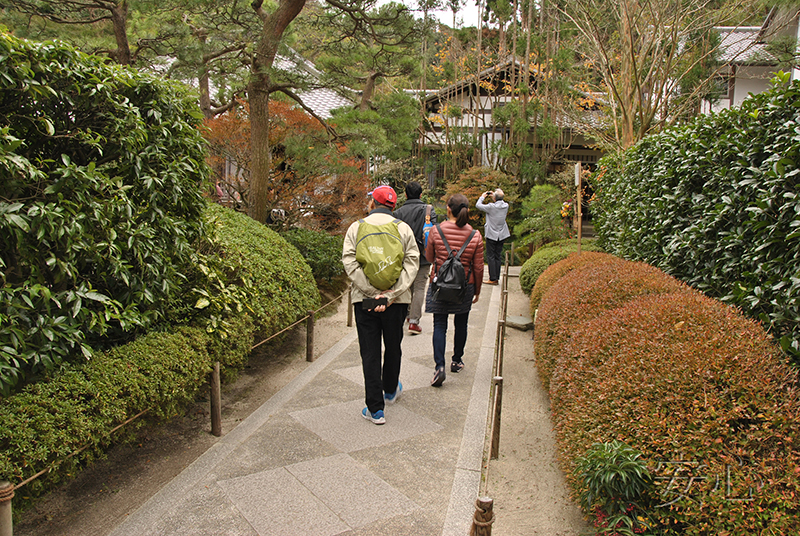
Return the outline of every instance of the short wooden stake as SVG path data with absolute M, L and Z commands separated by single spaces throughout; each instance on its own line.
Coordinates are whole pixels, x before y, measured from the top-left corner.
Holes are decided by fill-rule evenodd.
M 220 368 L 220 362 L 215 362 L 212 374 L 211 387 L 211 429 L 212 435 L 218 437 L 222 435 L 221 416 L 221 391 Z
M 314 322 L 315 324 L 314 315 L 314 311 L 308 311 L 307 328 L 306 354 L 306 358 L 307 362 L 314 362 Z
M 6 481 L 0 481 L 0 536 L 13 536 L 13 521 L 11 500 L 14 496 L 14 488 L 12 484 Z
M 498 320 L 498 331 L 496 343 L 496 369 L 495 374 L 498 376 L 502 376 L 503 371 L 504 349 L 504 343 L 506 328 L 505 330 L 506 320 Z
M 347 327 L 353 327 L 353 305 L 352 300 L 351 287 L 348 291 L 347 314 Z
M 493 414 L 492 435 L 491 442 L 490 459 L 498 459 L 499 451 L 500 430 L 501 422 L 502 394 L 503 378 L 500 376 L 494 376 L 493 381 L 495 389 L 494 395 Z
M 470 536 L 491 536 L 492 530 L 492 524 L 494 520 L 493 513 L 493 499 L 486 497 L 480 497 L 476 500 L 475 507 L 476 507 L 470 532 Z

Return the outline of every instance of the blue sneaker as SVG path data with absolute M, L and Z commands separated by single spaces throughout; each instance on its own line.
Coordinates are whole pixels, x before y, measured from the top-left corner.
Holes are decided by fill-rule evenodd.
M 396 389 L 395 393 L 390 394 L 385 392 L 384 396 L 385 402 L 389 404 L 393 404 L 399 397 L 403 390 L 402 383 L 398 381 L 397 389 Z
M 362 411 L 362 415 L 365 419 L 369 420 L 375 424 L 380 425 L 385 424 L 385 419 L 383 410 L 379 410 L 374 413 L 370 413 L 366 406 Z

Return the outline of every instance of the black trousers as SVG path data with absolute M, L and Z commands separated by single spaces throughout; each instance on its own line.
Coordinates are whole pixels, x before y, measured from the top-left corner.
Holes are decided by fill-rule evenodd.
M 489 272 L 489 281 L 498 281 L 499 279 L 501 267 L 503 263 L 502 257 L 504 240 L 493 240 L 486 238 L 487 261 Z
M 395 393 L 397 389 L 402 355 L 401 347 L 404 331 L 404 324 L 409 304 L 392 304 L 382 313 L 364 310 L 361 301 L 353 304 L 365 385 L 365 402 L 371 414 L 384 409 L 384 393 Z M 381 340 L 384 347 L 383 360 L 381 354 Z

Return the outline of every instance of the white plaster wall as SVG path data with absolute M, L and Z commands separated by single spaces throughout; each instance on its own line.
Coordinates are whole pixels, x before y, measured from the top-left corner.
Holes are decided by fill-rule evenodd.
M 736 78 L 732 106 L 738 106 L 751 94 L 758 94 L 770 88 L 770 81 L 774 75 L 774 67 L 740 67 L 736 72 Z

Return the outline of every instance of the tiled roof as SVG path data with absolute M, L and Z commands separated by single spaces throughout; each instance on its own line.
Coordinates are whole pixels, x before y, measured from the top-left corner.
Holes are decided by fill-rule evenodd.
M 331 118 L 331 110 L 342 107 L 354 105 L 353 101 L 342 96 L 332 90 L 324 88 L 310 90 L 300 94 L 301 100 L 321 118 L 326 119 Z
M 354 101 L 331 89 L 320 87 L 297 92 L 303 103 L 323 119 L 332 117 L 331 110 L 342 107 L 355 105 Z M 273 67 L 277 69 L 302 76 L 314 82 L 319 83 L 321 78 L 321 74 L 314 65 L 290 49 L 289 54 L 276 56 Z M 353 94 L 357 92 L 351 90 Z
M 767 45 L 762 40 L 762 27 L 757 27 L 717 27 L 721 37 L 720 50 L 720 62 L 727 64 L 754 65 L 777 65 L 777 60 L 767 49 Z

